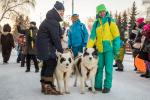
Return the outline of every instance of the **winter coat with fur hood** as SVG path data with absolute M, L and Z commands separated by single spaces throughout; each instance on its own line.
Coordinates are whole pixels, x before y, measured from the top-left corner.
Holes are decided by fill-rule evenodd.
M 0 40 L 2 47 L 2 49 L 10 49 L 14 48 L 14 39 L 12 34 L 8 32 L 3 32 L 1 35 L 1 42 Z

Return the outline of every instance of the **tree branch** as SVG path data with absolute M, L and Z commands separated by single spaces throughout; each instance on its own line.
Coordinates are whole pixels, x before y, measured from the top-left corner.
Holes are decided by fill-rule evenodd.
M 11 19 L 8 17 L 2 17 L 5 19 Z
M 9 8 L 4 10 L 4 12 L 1 17 L 0 19 L 0 23 L 1 22 L 3 18 L 4 18 L 6 13 L 12 9 L 18 7 L 16 6 L 20 6 L 28 2 L 29 1 L 25 1 L 23 2 L 22 2 L 10 7 Z M 10 2 L 9 1 L 9 3 L 10 3 Z M 7 5 L 8 5 L 8 4 L 7 3 Z M 6 8 L 7 8 L 7 7 L 6 6 Z

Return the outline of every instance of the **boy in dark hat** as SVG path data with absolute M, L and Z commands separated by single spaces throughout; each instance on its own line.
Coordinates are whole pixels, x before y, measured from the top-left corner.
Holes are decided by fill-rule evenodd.
M 37 55 L 35 44 L 35 42 L 37 34 L 38 28 L 37 30 L 36 23 L 34 22 L 30 22 L 30 27 L 27 31 L 26 34 L 26 50 L 27 54 L 26 59 L 26 63 L 27 67 L 26 72 L 30 72 L 31 60 L 33 60 L 35 67 L 35 72 L 39 72 L 38 62 L 37 59 L 36 55 Z

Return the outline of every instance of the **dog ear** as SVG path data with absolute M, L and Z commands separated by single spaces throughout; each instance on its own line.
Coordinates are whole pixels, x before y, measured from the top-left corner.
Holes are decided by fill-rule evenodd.
M 73 51 L 69 48 L 65 48 L 64 52 L 65 51 L 69 51 L 71 52 Z
M 69 51 L 72 57 L 73 59 L 74 57 L 72 50 L 70 48 L 66 48 L 64 51 L 68 52 Z
M 87 48 L 85 47 L 83 47 L 83 53 L 86 52 Z
M 72 57 L 73 59 L 74 57 L 74 55 L 72 50 L 70 48 L 69 50 Z
M 82 56 L 84 54 L 82 52 L 78 52 L 78 56 Z
M 96 48 L 94 48 L 94 52 L 92 53 L 95 58 L 99 57 L 98 56 L 98 52 Z
M 57 57 L 61 57 L 62 53 L 61 53 L 56 50 L 56 52 L 55 52 Z

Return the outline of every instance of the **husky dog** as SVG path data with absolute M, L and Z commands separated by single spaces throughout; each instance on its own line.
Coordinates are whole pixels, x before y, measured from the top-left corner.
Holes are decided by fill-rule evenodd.
M 97 66 L 98 61 L 97 52 L 94 48 L 86 48 L 83 52 L 82 56 L 81 56 L 76 59 L 75 58 L 74 67 L 75 67 L 77 76 L 80 77 L 80 84 L 81 94 L 84 94 L 85 90 L 85 82 L 86 80 L 90 80 L 91 81 L 92 91 L 94 94 L 95 92 L 95 87 L 94 89 L 95 81 L 95 77 L 97 70 L 98 64 Z
M 63 53 L 56 52 L 58 59 L 56 68 L 55 73 L 55 77 L 57 81 L 58 87 L 58 88 L 61 94 L 63 94 L 65 92 L 67 94 L 71 93 L 69 92 L 69 88 L 68 84 L 70 76 L 72 72 L 73 63 L 74 63 L 73 57 L 71 51 L 66 51 Z M 63 87 L 64 84 L 64 89 Z

